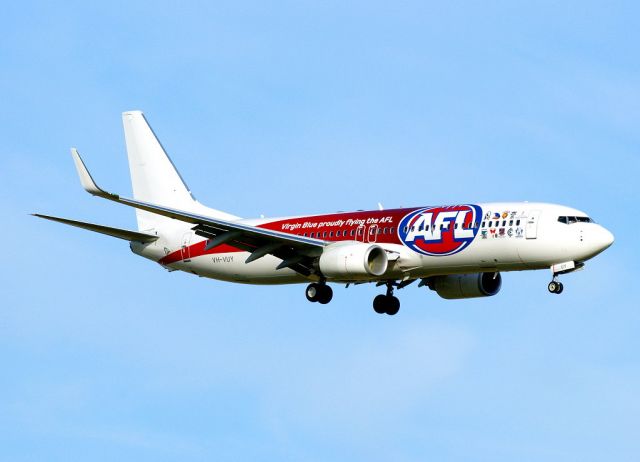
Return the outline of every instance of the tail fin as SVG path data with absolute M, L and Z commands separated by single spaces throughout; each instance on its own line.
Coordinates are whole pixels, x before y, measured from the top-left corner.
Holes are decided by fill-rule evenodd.
M 123 112 L 123 121 L 134 199 L 187 211 L 205 213 L 214 217 L 228 219 L 239 218 L 220 211 L 208 208 L 197 202 L 149 125 L 141 111 Z M 145 230 L 156 228 L 159 222 L 165 222 L 170 219 L 146 212 L 141 210 L 137 210 L 138 230 Z

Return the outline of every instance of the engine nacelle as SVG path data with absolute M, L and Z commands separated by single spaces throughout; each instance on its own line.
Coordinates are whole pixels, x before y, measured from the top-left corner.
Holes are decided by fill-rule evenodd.
M 487 272 L 489 273 L 480 273 L 440 276 L 432 278 L 428 286 L 433 290 L 437 292 L 439 296 L 445 299 L 459 299 L 492 296 L 498 293 L 501 287 L 501 277 L 500 273 Z
M 325 248 L 318 261 L 319 268 L 322 274 L 329 278 L 350 280 L 351 279 L 365 279 L 372 276 L 380 276 L 386 272 L 388 264 L 388 259 L 386 253 L 382 247 L 370 244 L 351 242 L 340 242 L 330 245 Z

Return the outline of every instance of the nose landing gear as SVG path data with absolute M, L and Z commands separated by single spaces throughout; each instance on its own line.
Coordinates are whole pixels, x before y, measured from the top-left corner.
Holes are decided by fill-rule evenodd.
M 373 303 L 373 308 L 375 312 L 381 314 L 394 315 L 398 313 L 400 308 L 400 302 L 398 298 L 393 295 L 393 283 L 389 282 L 387 285 L 387 291 L 385 295 L 381 294 L 375 297 Z
M 307 299 L 311 302 L 318 302 L 321 304 L 326 304 L 330 302 L 332 298 L 333 294 L 332 288 L 323 282 L 321 283 L 312 283 L 307 286 L 305 293 Z
M 563 284 L 557 280 L 558 276 L 570 273 L 576 271 L 581 270 L 584 266 L 584 262 L 576 261 L 566 261 L 568 262 L 559 263 L 551 265 L 550 269 L 552 273 L 552 281 L 548 285 L 548 289 L 550 293 L 559 294 L 563 292 Z

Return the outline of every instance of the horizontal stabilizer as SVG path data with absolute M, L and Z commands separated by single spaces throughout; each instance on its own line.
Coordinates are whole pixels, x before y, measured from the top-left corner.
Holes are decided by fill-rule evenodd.
M 158 239 L 158 236 L 134 231 L 111 227 L 90 223 L 56 217 L 39 214 L 33 214 L 33 216 L 81 228 L 129 241 L 135 241 L 145 243 L 153 242 Z

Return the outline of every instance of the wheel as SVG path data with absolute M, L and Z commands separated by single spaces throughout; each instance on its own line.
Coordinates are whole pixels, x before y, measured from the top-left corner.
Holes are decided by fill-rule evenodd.
M 548 284 L 548 291 L 551 293 L 557 293 L 559 283 L 552 281 Z
M 392 316 L 398 313 L 400 308 L 400 302 L 398 298 L 394 296 L 389 296 L 387 302 L 387 308 L 386 312 L 387 314 Z
M 381 294 L 375 297 L 373 301 L 373 308 L 376 313 L 380 314 L 384 314 L 386 311 L 386 296 Z
M 319 285 L 319 292 L 317 300 L 320 304 L 326 304 L 330 302 L 332 300 L 333 292 L 330 286 L 329 286 L 325 284 L 321 284 L 323 285 Z
M 557 286 L 555 293 L 557 294 L 561 294 L 563 291 L 563 285 L 560 281 L 559 283 L 558 281 Z
M 320 287 L 322 287 L 318 284 L 316 283 L 312 283 L 307 286 L 305 293 L 307 300 L 311 302 L 317 302 L 319 299 L 321 291 Z

